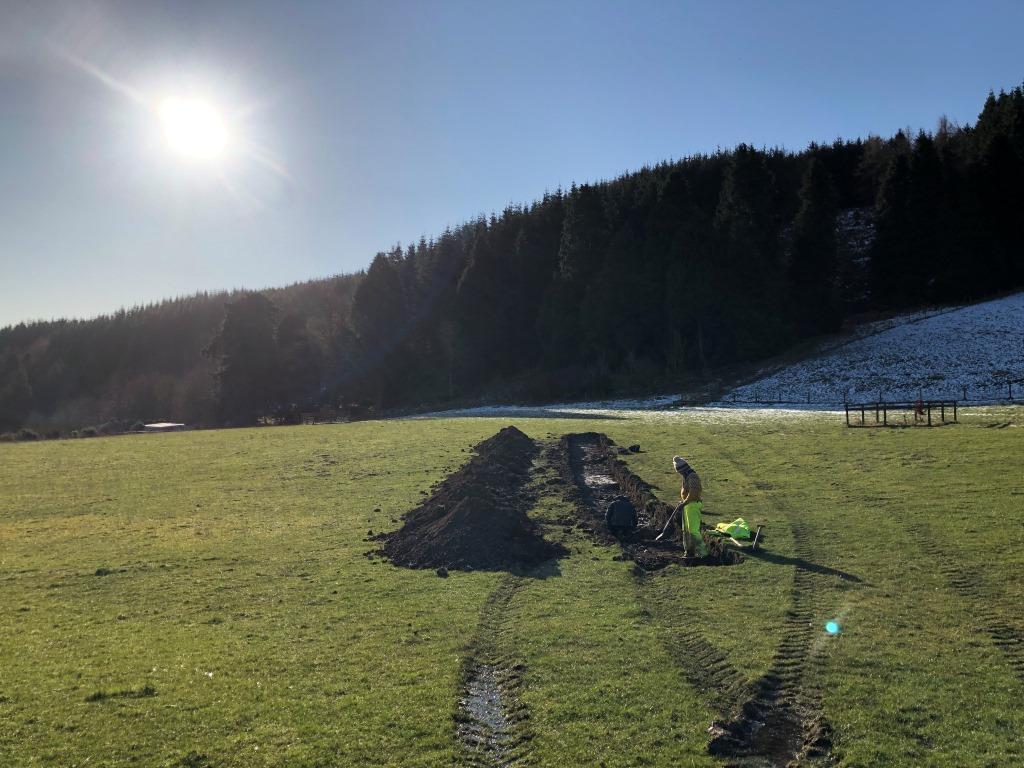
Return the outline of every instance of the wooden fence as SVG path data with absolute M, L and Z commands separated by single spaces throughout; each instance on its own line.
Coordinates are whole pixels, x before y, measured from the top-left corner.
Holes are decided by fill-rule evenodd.
M 922 426 L 933 427 L 937 424 L 958 423 L 958 400 L 920 400 L 915 402 L 888 402 L 880 401 L 871 403 L 845 404 L 846 426 L 851 427 Z M 890 424 L 890 413 L 913 413 L 913 423 L 908 423 L 905 418 L 901 423 Z M 951 416 L 951 420 L 947 421 L 947 415 Z M 874 415 L 873 422 L 869 417 Z

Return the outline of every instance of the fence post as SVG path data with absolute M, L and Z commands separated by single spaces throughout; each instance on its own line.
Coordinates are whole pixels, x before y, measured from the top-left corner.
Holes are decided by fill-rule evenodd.
M 932 425 L 931 415 L 932 411 L 932 404 L 930 400 L 927 405 L 927 423 L 930 428 Z
M 955 400 L 953 403 L 954 414 L 954 418 L 953 419 L 956 424 L 957 420 L 957 403 Z
M 942 401 L 940 405 L 941 411 L 941 419 L 942 423 L 945 423 L 945 401 Z
M 883 403 L 883 424 L 887 426 L 887 407 L 885 403 Z
M 1013 401 L 1012 381 L 1008 381 L 1008 388 L 1009 400 Z
M 845 413 L 846 423 L 847 427 L 850 427 L 849 414 L 849 408 L 848 404 L 844 402 Z
M 967 388 L 965 385 L 962 387 L 963 393 L 963 400 L 967 401 Z
M 861 425 L 864 426 L 865 422 L 865 409 L 864 405 L 861 405 Z

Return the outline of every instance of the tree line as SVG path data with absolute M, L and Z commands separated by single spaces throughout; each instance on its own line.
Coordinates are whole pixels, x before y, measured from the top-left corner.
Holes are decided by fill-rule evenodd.
M 724 366 L 766 358 L 810 337 L 836 331 L 852 314 L 974 299 L 1024 286 L 1024 89 L 989 95 L 974 126 L 958 126 L 942 119 L 935 131 L 812 145 L 798 153 L 747 146 L 655 165 L 608 181 L 577 185 L 446 230 L 440 236 L 378 254 L 365 271 L 258 293 L 202 294 L 88 320 L 23 324 L 0 331 L 0 431 L 27 425 L 62 429 L 114 419 L 169 419 L 208 424 L 245 424 L 325 406 L 364 412 L 486 399 L 530 401 L 600 395 L 699 380 Z M 845 227 L 852 213 L 861 229 Z

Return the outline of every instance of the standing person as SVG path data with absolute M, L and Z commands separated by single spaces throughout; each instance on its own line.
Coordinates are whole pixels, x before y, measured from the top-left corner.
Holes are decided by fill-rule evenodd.
M 681 501 L 671 515 L 658 539 L 662 538 L 678 514 L 681 521 L 684 545 L 688 556 L 706 556 L 708 552 L 701 533 L 702 489 L 700 478 L 687 461 L 680 456 L 673 456 L 673 468 L 682 476 Z

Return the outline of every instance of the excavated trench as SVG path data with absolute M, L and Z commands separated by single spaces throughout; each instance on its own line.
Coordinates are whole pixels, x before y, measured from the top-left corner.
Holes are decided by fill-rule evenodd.
M 624 559 L 634 560 L 639 572 L 658 571 L 672 564 L 689 565 L 732 565 L 743 561 L 743 555 L 724 546 L 718 538 L 706 536 L 705 541 L 711 553 L 705 558 L 688 558 L 677 540 L 655 540 L 675 508 L 654 496 L 651 486 L 633 473 L 618 456 L 613 441 L 603 434 L 590 432 L 567 435 L 561 439 L 555 461 L 570 489 L 567 499 L 573 502 L 580 520 L 578 525 L 603 544 L 620 544 Z M 614 536 L 607 530 L 603 515 L 608 505 L 621 495 L 627 497 L 637 511 L 638 525 L 634 531 Z
M 450 570 L 484 570 L 508 572 L 485 602 L 476 631 L 465 647 L 460 674 L 460 691 L 453 717 L 455 738 L 460 748 L 460 764 L 483 768 L 503 768 L 522 762 L 530 737 L 527 712 L 518 695 L 525 669 L 501 640 L 509 633 L 510 604 L 526 578 L 549 576 L 552 561 L 568 553 L 562 545 L 545 540 L 540 527 L 526 514 L 537 498 L 538 489 L 534 483 L 533 462 L 538 452 L 537 444 L 517 428 L 509 426 L 473 447 L 474 456 L 460 469 L 444 478 L 421 504 L 404 515 L 401 529 L 371 538 L 384 542 L 381 551 L 366 553 L 371 557 L 382 553 L 396 565 L 411 568 L 436 568 L 439 576 L 447 576 Z
M 810 565 L 795 567 L 790 609 L 785 618 L 783 639 L 766 674 L 749 684 L 723 653 L 692 627 L 675 630 L 668 639 L 670 653 L 685 662 L 683 672 L 694 687 L 707 693 L 720 718 L 710 726 L 709 753 L 739 768 L 784 768 L 789 765 L 826 764 L 831 752 L 831 727 L 821 714 L 821 693 L 813 682 L 819 677 L 818 660 L 814 653 L 814 608 L 819 585 L 830 574 L 813 566 L 811 536 L 800 523 L 792 526 L 797 559 Z M 653 496 L 650 486 L 627 469 L 608 438 L 596 433 L 568 435 L 562 440 L 563 472 L 573 487 L 572 496 L 584 527 L 605 544 L 617 542 L 645 573 L 673 563 L 688 564 L 678 544 L 652 541 L 673 509 Z M 617 539 L 607 532 L 600 513 L 619 494 L 626 495 L 638 510 L 639 526 L 635 533 Z M 728 554 L 742 561 L 742 555 L 727 549 Z M 710 545 L 719 541 L 708 537 Z

